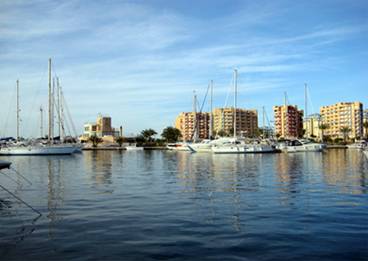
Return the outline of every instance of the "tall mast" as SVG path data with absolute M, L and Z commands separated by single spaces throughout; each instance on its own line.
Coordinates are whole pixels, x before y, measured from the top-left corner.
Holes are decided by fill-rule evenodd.
M 56 89 L 57 87 L 57 107 L 58 123 L 58 134 L 61 140 L 62 137 L 61 136 L 61 113 L 59 112 L 61 112 L 60 108 L 61 110 L 60 103 L 60 90 L 59 79 L 60 78 L 56 77 L 57 84 Z
M 305 83 L 305 114 L 304 118 L 306 119 L 308 115 L 307 112 L 307 100 L 308 102 L 307 97 L 307 83 Z
M 194 142 L 197 141 L 198 132 L 197 131 L 197 98 L 196 93 L 197 92 L 193 91 L 193 115 L 194 113 L 193 118 L 193 140 Z
M 234 125 L 233 129 L 234 127 L 234 138 L 236 138 L 237 130 L 236 131 L 237 121 L 237 111 L 236 113 L 237 107 L 237 69 L 234 69 L 234 119 L 233 121 Z
M 61 129 L 61 137 L 65 137 L 64 120 L 64 107 L 63 98 L 64 100 L 63 95 L 62 88 L 63 87 L 59 86 L 60 94 L 60 113 Z
M 17 80 L 16 83 L 16 91 L 17 95 L 15 96 L 17 96 L 16 101 L 16 112 L 17 128 L 17 134 L 16 132 L 17 141 L 19 141 L 20 137 L 19 125 L 20 123 L 20 118 L 19 111 L 20 113 L 19 104 L 19 80 Z
M 43 109 L 41 104 L 40 109 L 40 136 L 42 139 L 43 135 Z
M 52 95 L 51 78 L 51 58 L 49 58 L 48 67 L 48 75 L 49 81 L 48 86 L 49 84 L 48 97 L 48 134 L 48 143 L 51 144 L 52 126 Z
M 266 136 L 265 133 L 266 132 L 265 123 L 265 109 L 263 105 L 262 110 L 262 118 L 263 132 L 263 138 L 267 137 Z
M 56 107 L 55 94 L 55 85 L 56 87 L 55 81 L 55 77 L 53 77 L 52 80 L 52 111 L 51 109 L 52 113 L 52 138 L 56 137 L 55 136 L 55 111 Z
M 284 92 L 284 98 L 285 114 L 285 124 L 284 129 L 285 133 L 285 137 L 288 137 L 288 113 L 287 98 L 287 92 Z
M 210 124 L 209 128 L 210 126 L 209 133 L 209 138 L 212 139 L 213 133 L 213 80 L 211 80 L 210 85 L 211 89 L 210 90 L 211 94 L 210 92 Z

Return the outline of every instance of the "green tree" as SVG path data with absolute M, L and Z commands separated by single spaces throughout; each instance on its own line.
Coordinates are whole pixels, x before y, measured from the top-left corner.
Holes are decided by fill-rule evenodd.
M 119 136 L 115 138 L 115 142 L 118 143 L 119 147 L 122 147 L 122 145 L 125 141 L 124 137 L 120 136 Z
M 351 130 L 350 128 L 345 126 L 346 127 L 342 127 L 340 130 L 341 134 L 342 132 L 344 142 L 346 142 L 348 137 L 348 133 L 349 134 Z
M 226 131 L 222 129 L 220 129 L 217 133 L 218 136 L 222 137 L 226 137 L 228 135 Z
M 95 135 L 94 135 L 90 137 L 89 136 L 89 141 L 92 142 L 92 145 L 94 148 L 98 146 L 98 144 L 102 142 L 103 140 L 99 137 Z
M 152 135 L 153 136 L 157 134 L 157 132 L 155 130 L 151 129 L 146 129 L 142 131 L 141 134 L 145 140 L 146 142 L 150 142 L 153 141 Z
M 166 141 L 167 142 L 177 142 L 182 135 L 179 129 L 172 127 L 166 127 L 163 131 L 161 135 Z
M 366 122 L 363 122 L 363 126 L 365 133 L 365 138 L 368 139 L 368 121 L 364 121 Z
M 329 125 L 327 124 L 322 123 L 319 127 L 319 128 L 321 131 L 321 142 L 324 142 L 324 131 L 329 128 Z

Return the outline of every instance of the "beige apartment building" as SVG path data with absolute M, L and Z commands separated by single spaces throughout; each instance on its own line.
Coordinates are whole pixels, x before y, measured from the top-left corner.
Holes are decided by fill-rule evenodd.
M 318 114 L 311 114 L 313 115 L 309 115 L 303 122 L 303 129 L 305 130 L 304 137 L 308 138 L 312 138 L 318 140 L 322 140 L 322 133 L 320 129 L 321 123 L 321 116 Z
M 303 135 L 303 111 L 299 110 L 297 106 L 287 105 L 280 106 L 273 106 L 275 125 L 275 134 L 283 138 L 297 138 Z
M 320 107 L 320 112 L 322 119 L 323 124 L 327 124 L 328 128 L 324 131 L 324 135 L 333 138 L 343 138 L 344 136 L 341 130 L 342 128 L 346 127 L 350 129 L 350 131 L 347 136 L 351 139 L 355 139 L 363 137 L 363 106 L 361 102 L 341 102 L 333 105 L 325 106 Z
M 363 112 L 363 124 L 368 122 L 368 109 L 365 109 Z M 366 128 L 363 126 L 364 137 L 366 137 L 364 138 L 368 137 L 368 128 Z
M 258 132 L 258 115 L 257 110 L 250 110 L 237 108 L 236 111 L 236 126 L 237 136 L 249 137 L 253 137 L 257 136 Z M 219 133 L 220 131 L 224 131 L 228 135 L 233 135 L 234 125 L 234 108 L 217 108 L 213 110 L 213 129 L 215 133 Z
M 175 128 L 179 129 L 181 132 L 183 141 L 192 141 L 194 138 L 195 132 L 195 125 L 197 125 L 197 137 L 200 139 L 207 139 L 209 136 L 209 124 L 210 114 L 205 112 L 196 112 L 198 113 L 190 112 L 181 112 L 177 117 L 175 121 Z

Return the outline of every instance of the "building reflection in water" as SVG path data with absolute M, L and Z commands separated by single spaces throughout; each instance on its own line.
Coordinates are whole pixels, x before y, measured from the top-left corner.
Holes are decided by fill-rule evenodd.
M 112 184 L 112 158 L 115 152 L 109 151 L 89 151 L 86 153 L 84 153 L 84 161 L 87 175 L 91 178 L 95 185 L 104 185 L 104 186 Z M 119 159 L 121 156 L 119 153 Z M 105 191 L 108 192 L 110 191 Z
M 340 186 L 342 191 L 341 192 L 347 193 L 358 194 L 367 193 L 367 176 L 368 174 L 364 171 L 366 162 L 363 154 L 360 150 L 348 149 L 344 150 L 338 149 L 331 149 L 324 155 L 323 164 L 323 175 L 325 183 L 332 185 Z

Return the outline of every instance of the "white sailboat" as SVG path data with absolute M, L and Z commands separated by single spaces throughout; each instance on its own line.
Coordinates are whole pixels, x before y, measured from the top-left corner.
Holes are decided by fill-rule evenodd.
M 76 147 L 71 145 L 58 144 L 54 144 L 52 137 L 52 127 L 53 123 L 52 118 L 53 118 L 52 109 L 53 108 L 51 86 L 51 59 L 49 59 L 49 86 L 48 97 L 49 101 L 48 134 L 48 140 L 47 144 L 43 144 L 39 142 L 36 142 L 20 143 L 19 140 L 19 81 L 17 81 L 17 142 L 12 144 L 8 144 L 5 146 L 0 148 L 0 155 L 68 155 L 72 154 L 76 151 Z
M 235 68 L 234 73 L 234 117 L 233 124 L 234 134 L 233 138 L 225 140 L 218 140 L 212 144 L 211 148 L 212 152 L 217 154 L 224 153 L 224 154 L 229 153 L 268 153 L 277 152 L 276 148 L 272 145 L 255 142 L 251 143 L 247 142 L 243 139 L 239 139 L 237 136 L 237 96 L 237 71 Z

